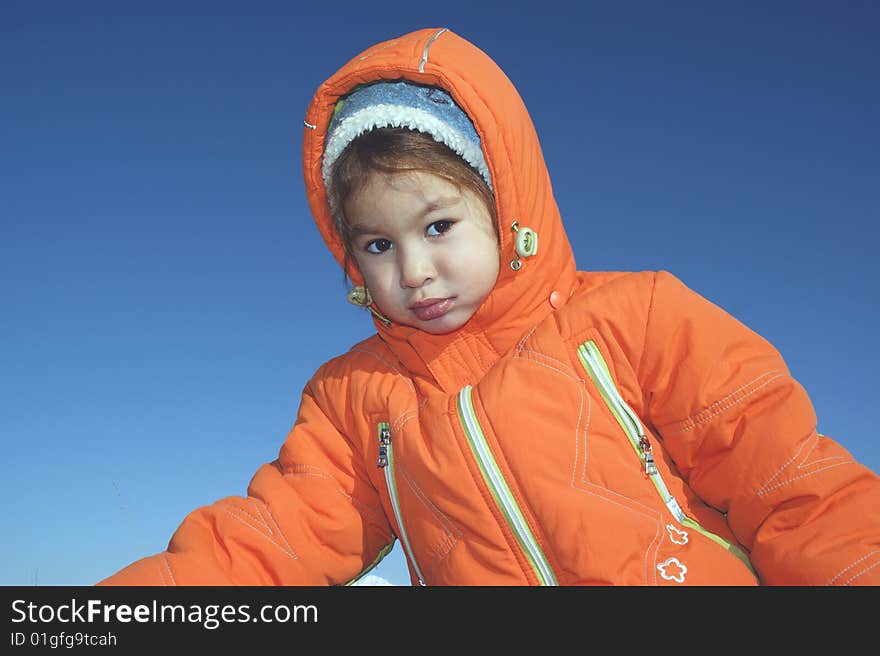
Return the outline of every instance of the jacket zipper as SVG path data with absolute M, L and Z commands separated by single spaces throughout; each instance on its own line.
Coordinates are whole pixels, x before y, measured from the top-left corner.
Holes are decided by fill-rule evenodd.
M 661 499 L 675 519 L 682 525 L 691 528 L 726 549 L 746 565 L 757 579 L 757 574 L 748 557 L 740 548 L 704 528 L 697 522 L 685 514 L 675 497 L 671 494 L 656 467 L 650 442 L 646 436 L 638 417 L 622 398 L 610 375 L 610 371 L 595 342 L 591 340 L 578 346 L 578 356 L 589 376 L 598 389 L 603 399 L 623 429 L 641 462 L 644 474 L 651 480 Z
M 472 452 L 490 491 L 501 511 L 541 585 L 552 586 L 559 585 L 548 562 L 513 496 L 493 455 L 480 425 L 473 406 L 471 385 L 460 389 L 457 404 L 459 417 Z
M 400 534 L 400 539 L 409 560 L 413 567 L 420 585 L 425 586 L 425 582 L 413 553 L 404 525 L 398 497 L 394 471 L 394 462 L 390 426 L 387 422 L 379 422 L 378 427 L 379 453 L 377 466 L 383 469 L 389 496 Z

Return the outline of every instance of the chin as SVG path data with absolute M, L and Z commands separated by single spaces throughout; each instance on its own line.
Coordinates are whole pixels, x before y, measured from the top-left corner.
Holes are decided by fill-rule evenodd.
M 444 316 L 433 321 L 427 322 L 422 322 L 415 327 L 423 331 L 433 335 L 443 335 L 451 333 L 459 329 L 465 325 L 470 318 L 470 316 L 463 320 L 459 318 Z

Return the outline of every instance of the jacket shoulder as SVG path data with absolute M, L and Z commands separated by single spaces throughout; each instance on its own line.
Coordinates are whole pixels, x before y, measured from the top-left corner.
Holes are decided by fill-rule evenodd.
M 592 327 L 606 332 L 613 327 L 616 332 L 622 330 L 626 332 L 643 332 L 652 302 L 656 281 L 661 272 L 651 271 L 628 272 L 624 271 L 604 271 L 594 272 L 578 271 L 577 284 L 571 295 L 569 313 L 575 321 L 567 328 L 573 336 L 579 331 Z
M 578 284 L 572 295 L 572 300 L 583 298 L 582 303 L 599 314 L 617 323 L 622 322 L 632 329 L 645 329 L 649 316 L 659 302 L 667 311 L 677 306 L 686 306 L 693 303 L 695 298 L 702 298 L 673 273 L 665 270 L 645 270 L 636 272 L 618 271 L 578 272 Z
M 578 271 L 577 284 L 569 302 L 562 311 L 556 313 L 557 326 L 564 339 L 577 343 L 593 339 L 610 352 L 610 356 L 621 364 L 625 362 L 635 371 L 642 358 L 653 313 L 662 305 L 662 311 L 677 314 L 688 302 L 688 288 L 672 273 L 662 270 L 645 270 L 641 271 Z
M 326 380 L 351 381 L 352 378 L 360 378 L 364 376 L 381 376 L 385 375 L 394 376 L 402 375 L 401 370 L 393 353 L 377 334 L 352 345 L 348 351 L 333 358 L 321 365 L 312 377 L 311 381 Z
M 586 293 L 606 287 L 612 287 L 618 290 L 623 289 L 652 293 L 656 284 L 685 287 L 684 283 L 674 274 L 666 270 L 623 271 L 578 271 L 577 275 L 578 285 L 574 294 Z
M 412 390 L 412 382 L 399 365 L 393 353 L 377 334 L 355 344 L 345 353 L 322 364 L 308 382 L 306 389 L 329 414 L 351 417 L 352 410 L 361 415 L 369 415 L 383 410 L 394 390 L 402 384 Z

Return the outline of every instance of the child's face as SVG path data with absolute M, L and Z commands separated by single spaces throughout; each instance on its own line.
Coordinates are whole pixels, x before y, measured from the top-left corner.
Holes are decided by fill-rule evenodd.
M 499 248 L 489 212 L 478 196 L 437 176 L 422 172 L 408 172 L 392 175 L 373 174 L 363 188 L 345 202 L 346 215 L 352 228 L 352 245 L 356 262 L 375 303 L 383 314 L 393 322 L 411 326 L 432 334 L 444 334 L 458 329 L 470 319 L 494 287 L 499 271 Z

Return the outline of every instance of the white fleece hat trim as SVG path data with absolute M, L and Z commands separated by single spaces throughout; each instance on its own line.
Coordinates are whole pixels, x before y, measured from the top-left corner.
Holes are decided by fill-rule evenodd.
M 437 141 L 446 145 L 461 157 L 481 175 L 491 190 L 492 184 L 489 170 L 480 147 L 467 138 L 462 132 L 428 112 L 417 108 L 402 105 L 378 104 L 362 109 L 345 118 L 333 129 L 332 134 L 325 146 L 322 165 L 322 174 L 325 186 L 329 188 L 332 166 L 349 143 L 362 134 L 376 128 L 387 127 L 401 127 L 429 134 Z

